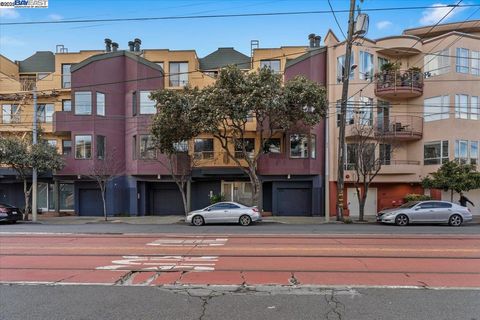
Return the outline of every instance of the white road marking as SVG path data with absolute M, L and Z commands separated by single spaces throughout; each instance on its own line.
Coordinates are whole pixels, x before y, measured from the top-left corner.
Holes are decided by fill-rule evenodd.
M 219 260 L 217 256 L 188 257 L 180 256 L 165 256 L 151 257 L 129 256 L 122 256 L 123 259 L 112 261 L 112 265 L 102 266 L 95 268 L 98 270 L 130 270 L 132 267 L 139 271 L 173 271 L 177 270 L 188 271 L 188 270 L 195 271 L 214 271 L 216 262 Z
M 183 247 L 200 246 L 198 247 L 217 246 L 224 246 L 228 240 L 227 238 L 218 238 L 214 239 L 159 239 L 146 244 L 152 246 L 166 246 Z

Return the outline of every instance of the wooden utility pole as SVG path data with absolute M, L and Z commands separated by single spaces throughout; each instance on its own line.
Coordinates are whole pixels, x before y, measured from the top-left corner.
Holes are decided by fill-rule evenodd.
M 34 165 L 32 175 L 32 221 L 35 222 L 37 221 L 37 169 Z M 33 140 L 33 145 L 37 145 L 37 94 L 36 87 L 34 87 L 33 90 L 33 126 L 32 130 Z M 28 211 L 26 214 L 27 214 L 28 217 Z
M 346 112 L 347 112 L 348 96 L 349 77 L 351 70 L 352 41 L 353 37 L 354 27 L 355 0 L 350 0 L 350 5 L 349 20 L 345 59 L 344 63 L 343 82 L 341 103 L 340 116 L 339 134 L 338 157 L 338 166 L 337 189 L 337 221 L 342 221 L 344 212 L 343 202 L 344 198 L 344 170 L 346 149 L 345 138 Z

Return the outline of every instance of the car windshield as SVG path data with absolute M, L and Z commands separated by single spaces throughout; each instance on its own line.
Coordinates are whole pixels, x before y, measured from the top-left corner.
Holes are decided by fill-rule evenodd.
M 411 208 L 418 204 L 420 202 L 418 201 L 410 201 L 412 202 L 408 202 L 400 206 L 399 208 Z
M 12 206 L 4 203 L 0 203 L 0 207 L 9 208 L 13 207 Z

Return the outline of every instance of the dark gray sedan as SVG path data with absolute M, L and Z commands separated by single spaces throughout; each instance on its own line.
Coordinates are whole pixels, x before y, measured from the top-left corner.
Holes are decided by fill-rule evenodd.
M 19 209 L 13 206 L 4 203 L 0 203 L 0 221 L 6 221 L 14 223 L 18 220 L 22 220 L 22 215 Z
M 397 208 L 382 210 L 377 215 L 377 221 L 380 222 L 390 224 L 395 224 L 401 226 L 405 226 L 412 223 L 447 223 L 452 226 L 460 226 L 463 222 L 468 222 L 472 220 L 472 214 L 468 208 L 446 201 L 438 201 L 432 200 L 430 201 L 419 201 L 409 202 Z

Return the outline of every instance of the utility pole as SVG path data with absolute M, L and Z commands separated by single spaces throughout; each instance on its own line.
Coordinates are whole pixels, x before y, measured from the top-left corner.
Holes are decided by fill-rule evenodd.
M 345 133 L 346 117 L 348 98 L 349 77 L 351 70 L 352 40 L 353 38 L 354 26 L 355 0 L 350 0 L 350 5 L 349 20 L 345 59 L 344 63 L 343 82 L 340 114 L 339 137 L 338 162 L 337 192 L 337 221 L 342 221 L 343 219 L 344 179 L 344 169 L 346 148 L 345 141 Z
M 37 221 L 37 168 L 33 166 L 32 179 L 32 221 L 35 222 Z M 33 127 L 32 131 L 33 139 L 33 145 L 37 145 L 37 93 L 36 86 L 34 86 L 33 91 Z

